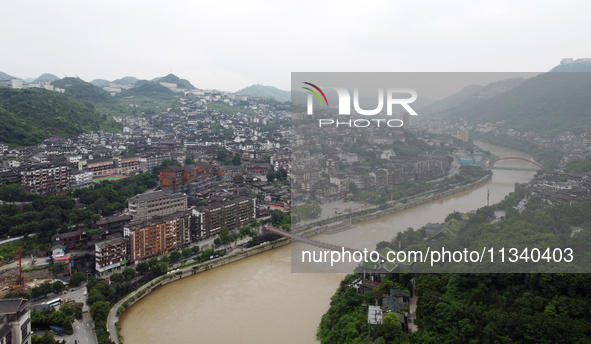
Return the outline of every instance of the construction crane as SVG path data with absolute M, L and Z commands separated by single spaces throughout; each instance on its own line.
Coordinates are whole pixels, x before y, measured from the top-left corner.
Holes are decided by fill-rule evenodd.
M 24 279 L 22 273 L 22 263 L 21 254 L 22 246 L 21 246 L 17 249 L 19 249 L 19 264 L 18 262 L 19 270 L 19 276 L 14 286 L 13 287 L 13 291 L 15 291 L 22 287 L 24 284 Z

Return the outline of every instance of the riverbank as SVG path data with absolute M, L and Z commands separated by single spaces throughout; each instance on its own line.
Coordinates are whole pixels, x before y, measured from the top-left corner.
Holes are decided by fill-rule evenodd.
M 427 203 L 431 202 L 471 189 L 476 188 L 491 180 L 492 175 L 487 175 L 474 182 L 448 190 L 437 193 L 430 191 L 419 195 L 413 196 L 413 200 L 406 203 L 407 204 L 398 203 L 391 208 L 383 209 L 376 208 L 364 210 L 360 212 L 343 215 L 332 218 L 315 224 L 317 226 L 310 228 L 308 224 L 305 229 L 301 229 L 296 234 L 306 237 L 312 236 L 323 233 L 326 234 L 331 234 L 350 229 L 349 225 L 367 221 L 390 215 Z M 338 227 L 338 222 L 342 222 L 343 229 Z
M 231 255 L 212 260 L 200 265 L 198 264 L 192 264 L 181 269 L 173 274 L 169 274 L 157 277 L 118 301 L 110 310 L 107 320 L 107 328 L 111 340 L 116 344 L 121 344 L 118 328 L 119 319 L 124 312 L 147 295 L 165 285 L 179 280 L 184 277 L 191 276 L 206 271 L 234 262 L 280 247 L 290 244 L 290 240 L 286 238 L 282 238 L 273 242 L 250 249 L 246 251 Z
M 147 295 L 158 289 L 164 285 L 177 281 L 185 277 L 206 271 L 286 245 L 290 243 L 289 239 L 283 238 L 274 242 L 233 255 L 219 258 L 200 265 L 194 264 L 183 268 L 174 274 L 162 276 L 154 279 L 130 294 L 118 301 L 110 310 L 107 322 L 108 330 L 111 340 L 117 344 L 121 344 L 118 326 L 119 320 L 123 313 L 136 303 Z M 429 192 L 414 196 L 412 201 L 405 204 L 398 203 L 394 207 L 382 210 L 378 209 L 369 209 L 370 213 L 362 214 L 356 217 L 350 217 L 348 220 L 352 223 L 359 223 L 390 215 L 461 192 L 478 187 L 485 183 L 491 179 L 491 175 L 487 175 L 475 182 L 437 193 Z M 330 228 L 329 224 L 323 224 L 322 226 L 314 228 L 298 235 L 306 237 L 312 236 L 326 232 Z M 337 216 L 336 221 L 341 220 Z M 346 215 L 351 216 L 356 213 Z

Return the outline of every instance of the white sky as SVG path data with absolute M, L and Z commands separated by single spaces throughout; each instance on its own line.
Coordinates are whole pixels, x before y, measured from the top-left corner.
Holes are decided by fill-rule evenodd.
M 458 1 L 454 0 L 440 1 L 283 1 L 279 0 L 197 1 L 102 0 L 98 1 L 63 0 L 3 1 L 0 7 L 0 71 L 21 78 L 36 77 L 46 72 L 60 76 L 77 76 L 87 81 L 99 78 L 111 80 L 126 76 L 148 79 L 172 73 L 188 80 L 197 87 L 235 91 L 252 84 L 272 85 L 288 91 L 291 72 L 383 72 L 413 71 L 530 72 L 547 71 L 565 57 L 590 57 L 591 1 Z

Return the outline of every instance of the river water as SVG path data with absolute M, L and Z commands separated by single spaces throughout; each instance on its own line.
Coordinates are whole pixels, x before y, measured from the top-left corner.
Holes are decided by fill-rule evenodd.
M 280 248 L 257 255 L 171 283 L 150 294 L 126 311 L 121 318 L 122 332 L 125 344 L 176 343 L 278 343 L 289 344 L 316 343 L 315 334 L 322 315 L 328 310 L 331 299 L 344 275 L 333 273 L 291 273 L 291 253 L 290 244 Z M 353 229 L 331 235 L 317 235 L 314 239 L 354 248 L 374 248 L 377 242 L 392 239 L 397 232 L 405 230 L 409 227 L 420 228 L 428 222 L 442 222 L 447 215 L 455 210 L 464 212 L 476 209 L 487 204 L 487 190 L 490 190 L 490 204 L 498 202 L 514 189 L 514 182 L 528 182 L 535 172 L 526 171 L 495 170 L 491 180 L 477 188 L 469 190 L 394 214 L 356 225 Z M 533 160 L 528 154 L 484 143 L 476 143 L 482 148 L 502 157 L 518 157 Z M 509 160 L 496 163 L 504 167 L 532 168 L 527 162 Z

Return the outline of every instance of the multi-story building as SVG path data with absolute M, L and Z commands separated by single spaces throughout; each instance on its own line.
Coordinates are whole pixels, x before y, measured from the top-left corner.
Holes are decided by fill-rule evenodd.
M 150 172 L 157 166 L 162 164 L 166 160 L 171 158 L 170 153 L 149 153 L 142 156 L 140 160 L 141 168 L 142 172 Z
M 13 170 L 11 170 L 4 172 L 0 172 L 0 185 L 19 184 L 20 184 L 20 175 Z
M 114 170 L 115 166 L 114 162 L 112 158 L 101 158 L 97 159 L 83 159 L 78 162 L 78 170 L 90 170 L 93 174 L 93 178 L 112 175 Z
M 128 244 L 125 238 L 120 237 L 100 242 L 95 244 L 95 268 L 98 273 L 101 274 L 120 268 L 128 263 Z
M 140 156 L 136 154 L 131 154 L 129 155 L 125 155 L 117 157 L 113 159 L 115 163 L 115 167 L 118 173 L 123 174 L 128 174 L 141 171 Z
M 178 212 L 187 210 L 187 201 L 188 197 L 184 194 L 179 193 L 170 195 L 165 193 L 162 191 L 153 192 L 137 195 L 129 199 L 128 202 L 129 214 L 133 217 L 134 221 L 142 220 L 146 220 L 155 216 L 163 216 Z
M 456 136 L 456 138 L 465 142 L 468 142 L 469 138 L 469 132 L 467 131 L 457 131 Z
M 70 185 L 70 169 L 66 165 L 46 163 L 22 167 L 19 172 L 21 179 L 21 184 L 26 192 L 40 194 L 44 194 L 60 192 L 67 190 Z
M 270 170 L 270 164 L 268 161 L 260 159 L 245 159 L 242 163 L 243 171 L 248 174 L 257 175 L 266 175 Z
M 125 224 L 129 223 L 132 219 L 132 216 L 126 215 L 120 216 L 114 216 L 106 217 L 96 222 L 96 223 L 99 228 L 99 230 L 104 231 L 109 233 L 122 232 Z
M 199 169 L 195 166 L 188 166 L 182 167 L 173 165 L 162 168 L 160 175 L 160 186 L 165 193 L 189 192 L 189 184 L 196 180 L 199 175 Z
M 230 231 L 251 223 L 256 219 L 256 197 L 238 196 L 236 198 L 222 202 L 214 202 L 205 207 L 201 207 L 194 211 L 196 219 L 194 230 L 194 236 L 199 236 L 199 238 L 207 238 L 218 234 L 223 227 L 227 227 Z
M 140 222 L 134 222 L 127 224 L 124 228 L 124 236 L 129 238 L 130 255 L 130 261 L 133 262 L 151 257 L 159 254 L 168 252 L 191 242 L 191 228 L 193 224 L 193 219 L 191 211 L 181 211 L 165 216 L 154 218 L 153 220 Z
M 0 299 L 0 344 L 31 344 L 31 323 L 30 312 L 26 307 L 28 302 L 26 299 Z
M 72 170 L 70 176 L 70 187 L 74 189 L 90 187 L 93 182 L 93 172 L 86 170 Z

